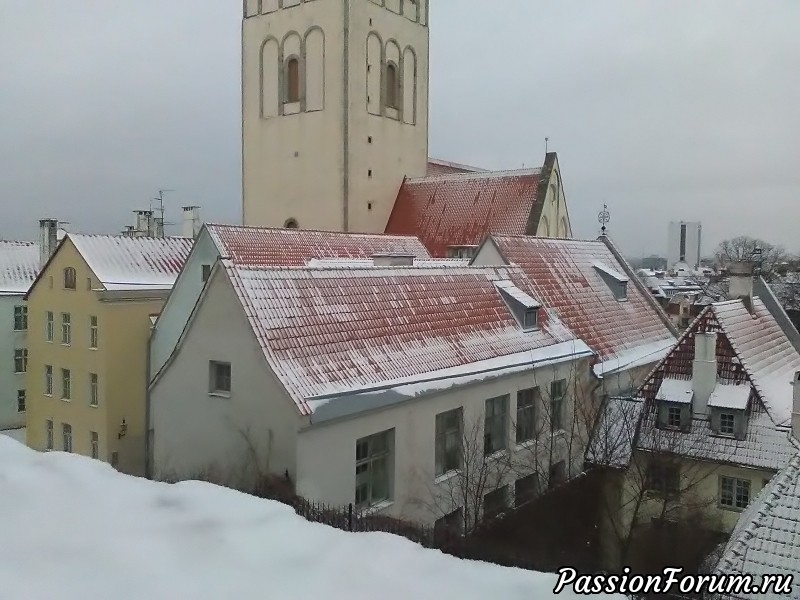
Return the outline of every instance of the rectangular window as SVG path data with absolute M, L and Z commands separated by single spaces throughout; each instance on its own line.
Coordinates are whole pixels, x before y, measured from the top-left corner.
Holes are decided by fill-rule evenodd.
M 212 393 L 218 393 L 229 394 L 231 390 L 231 364 L 223 362 L 209 361 L 209 372 L 209 391 Z
M 28 354 L 28 350 L 25 348 L 19 348 L 14 350 L 14 373 L 25 373 L 27 370 Z
M 62 377 L 62 399 L 66 400 L 71 399 L 71 373 L 69 369 L 61 369 Z
M 21 413 L 26 411 L 26 390 L 17 390 L 17 411 Z
M 92 431 L 90 434 L 91 456 L 92 458 L 97 459 L 99 458 L 99 437 L 97 432 Z
M 52 396 L 53 392 L 53 367 L 50 365 L 45 365 L 45 395 Z
M 23 305 L 14 306 L 14 331 L 26 331 L 28 326 L 28 321 L 27 306 Z
M 63 443 L 63 451 L 72 453 L 72 428 L 70 424 L 62 423 Z
M 720 433 L 723 435 L 734 435 L 735 431 L 735 415 L 732 413 L 720 413 Z
M 750 480 L 720 476 L 720 505 L 729 508 L 739 510 L 745 509 L 749 503 L 751 492 L 751 484 Z
M 536 329 L 538 325 L 538 310 L 534 309 L 525 310 L 523 320 L 523 329 Z
M 89 333 L 89 347 L 93 349 L 98 348 L 98 320 L 96 316 L 90 316 Z
M 536 407 L 540 399 L 539 388 L 531 388 L 522 390 L 517 393 L 517 407 L 516 440 L 518 444 L 534 439 L 536 435 Z
M 359 439 L 356 443 L 355 489 L 355 502 L 358 509 L 365 509 L 390 499 L 390 480 L 391 436 L 393 429 L 385 432 Z
M 485 400 L 484 446 L 484 454 L 488 456 L 507 448 L 507 433 L 508 407 L 509 395 L 498 397 Z
M 648 467 L 646 474 L 646 489 L 664 497 L 672 497 L 678 494 L 680 490 L 680 470 L 677 465 L 658 462 L 653 462 Z
M 483 502 L 483 515 L 484 519 L 491 519 L 503 513 L 508 507 L 508 492 L 506 487 L 501 487 L 484 495 Z
M 54 342 L 54 315 L 52 311 L 46 311 L 46 341 L 50 342 Z
M 210 276 L 211 270 L 211 265 L 205 264 L 204 263 L 201 267 L 201 276 L 203 283 L 207 282 Z
M 459 469 L 461 465 L 463 410 L 459 408 L 436 415 L 435 426 L 435 467 L 437 476 Z
M 64 287 L 65 289 L 76 290 L 76 270 L 72 267 L 68 267 L 63 270 Z
M 668 427 L 677 429 L 681 428 L 682 422 L 681 415 L 682 411 L 680 407 L 674 406 L 668 406 L 667 409 L 667 425 Z
M 71 344 L 71 317 L 69 313 L 62 313 L 62 344 L 69 345 Z
M 514 485 L 515 499 L 515 506 L 519 507 L 537 496 L 539 491 L 539 482 L 537 473 L 533 473 L 529 475 L 516 480 Z
M 90 373 L 89 380 L 89 388 L 90 392 L 89 396 L 89 404 L 93 407 L 97 407 L 99 403 L 99 394 L 98 375 L 94 373 Z
M 46 450 L 53 450 L 54 446 L 54 424 L 52 420 L 46 420 Z
M 551 427 L 551 432 L 559 431 L 564 429 L 564 404 L 567 387 L 566 380 L 562 379 L 551 383 L 550 397 Z

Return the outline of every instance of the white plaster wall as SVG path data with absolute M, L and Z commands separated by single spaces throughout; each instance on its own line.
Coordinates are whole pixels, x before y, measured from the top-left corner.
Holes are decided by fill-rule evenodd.
M 479 425 L 478 444 L 482 444 L 482 431 L 486 399 L 510 393 L 508 427 L 510 452 L 521 466 L 506 477 L 513 503 L 513 480 L 534 471 L 533 452 L 530 447 L 517 447 L 514 441 L 514 424 L 516 420 L 516 391 L 538 385 L 547 391 L 551 381 L 563 378 L 573 382 L 577 374 L 588 371 L 588 361 L 584 359 L 573 363 L 538 368 L 535 372 L 513 375 L 417 399 L 356 417 L 313 426 L 301 431 L 298 442 L 298 492 L 305 497 L 337 505 L 344 505 L 354 501 L 355 487 L 355 448 L 357 439 L 394 428 L 393 468 L 394 472 L 393 503 L 381 512 L 396 517 L 430 523 L 458 507 L 450 506 L 440 495 L 448 492 L 449 481 L 437 482 L 435 475 L 435 418 L 437 414 L 460 407 L 464 409 L 464 427 L 467 432 L 476 421 Z M 583 460 L 584 442 L 576 433 L 572 450 L 573 465 L 570 471 L 573 475 L 580 471 Z M 569 433 L 556 434 L 553 457 L 555 462 L 568 457 L 567 445 Z M 547 448 L 540 452 L 539 471 L 548 470 L 550 431 L 541 434 L 540 441 Z M 570 394 L 565 410 L 567 430 L 573 413 L 574 394 Z M 550 396 L 546 391 L 543 396 L 546 402 Z
M 268 367 L 232 288 L 222 272 L 216 271 L 180 351 L 151 389 L 151 425 L 153 429 L 153 471 L 156 478 L 190 478 L 210 474 L 215 480 L 238 486 L 252 483 L 255 462 L 261 472 L 295 475 L 296 434 L 302 420 L 293 402 L 284 392 Z M 230 362 L 232 366 L 232 390 L 229 398 L 209 395 L 209 364 L 211 360 Z
M 175 283 L 152 332 L 150 343 L 150 382 L 154 378 L 167 360 L 176 344 L 198 298 L 203 288 L 202 273 L 202 264 L 214 265 L 219 256 L 218 249 L 206 230 L 202 229 L 184 266 Z
M 27 347 L 27 332 L 14 332 L 14 306 L 25 304 L 22 295 L 0 295 L 0 358 L 0 411 L 0 429 L 7 429 L 25 426 L 25 413 L 17 412 L 17 390 L 25 389 L 25 374 L 14 374 L 14 349 Z M 44 332 L 40 332 L 43 337 Z

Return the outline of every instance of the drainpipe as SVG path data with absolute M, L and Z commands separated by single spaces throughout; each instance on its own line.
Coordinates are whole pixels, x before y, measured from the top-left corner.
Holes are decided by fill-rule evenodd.
M 155 328 L 151 325 L 146 347 L 146 357 L 147 357 L 145 369 L 146 382 L 145 409 L 145 477 L 152 480 L 151 448 L 152 444 L 151 425 L 151 407 L 150 384 L 150 371 L 152 336 Z

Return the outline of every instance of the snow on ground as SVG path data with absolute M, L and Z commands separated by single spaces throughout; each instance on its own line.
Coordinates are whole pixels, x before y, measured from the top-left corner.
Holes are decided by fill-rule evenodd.
M 0 435 L 4 435 L 9 437 L 23 444 L 27 443 L 26 442 L 26 427 L 21 428 L 0 430 Z
M 288 507 L 201 482 L 188 482 L 170 485 L 122 475 L 99 461 L 59 452 L 38 453 L 5 436 L 0 436 L 0 596 L 4 600 L 107 600 L 143 600 L 312 599 L 375 599 L 390 600 L 458 598 L 462 600 L 493 598 L 508 600 L 552 597 L 556 576 L 460 560 L 384 533 L 352 534 L 304 521 Z M 557 598 L 578 598 L 568 591 Z

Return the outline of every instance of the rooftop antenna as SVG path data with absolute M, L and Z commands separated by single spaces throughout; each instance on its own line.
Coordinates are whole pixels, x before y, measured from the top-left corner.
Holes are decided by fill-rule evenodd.
M 611 219 L 607 204 L 604 203 L 602 211 L 598 215 L 598 222 L 601 223 L 601 235 L 605 237 L 607 230 L 607 225 Z
M 165 222 L 164 217 L 165 213 L 164 204 L 164 194 L 167 193 L 174 192 L 177 190 L 171 189 L 159 189 L 157 197 L 152 199 L 150 203 L 150 209 L 154 215 L 154 221 L 156 224 L 160 224 L 160 236 L 164 236 L 164 228 Z
M 549 141 L 549 137 L 545 137 L 545 150 L 546 154 L 548 153 Z

